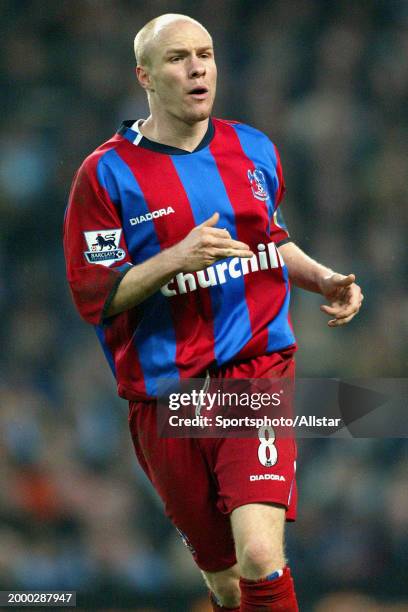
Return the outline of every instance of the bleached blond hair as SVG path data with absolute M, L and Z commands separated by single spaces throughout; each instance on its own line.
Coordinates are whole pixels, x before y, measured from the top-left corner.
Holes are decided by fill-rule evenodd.
M 158 16 L 147 23 L 136 35 L 134 42 L 134 49 L 136 60 L 138 66 L 150 64 L 150 47 L 155 38 L 162 29 L 177 21 L 187 21 L 196 24 L 204 30 L 212 40 L 211 36 L 204 26 L 196 20 L 186 15 L 169 13 Z

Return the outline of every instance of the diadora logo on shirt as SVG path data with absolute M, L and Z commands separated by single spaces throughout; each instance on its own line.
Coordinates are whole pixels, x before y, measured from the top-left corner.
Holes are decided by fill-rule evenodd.
M 260 243 L 257 247 L 257 252 L 251 259 L 235 257 L 208 267 L 204 270 L 201 270 L 194 273 L 179 273 L 165 285 L 161 288 L 161 292 L 167 297 L 178 295 L 197 290 L 199 287 L 206 288 L 212 286 L 224 284 L 231 279 L 235 279 L 252 272 L 283 267 L 284 263 L 282 258 L 275 244 L 271 242 L 267 245 Z
M 115 261 L 119 261 L 125 258 L 125 251 L 117 246 L 119 245 L 122 229 L 118 229 L 100 230 L 84 232 L 85 237 L 87 244 L 89 250 L 84 252 L 85 257 L 89 264 L 101 264 L 107 266 L 112 265 Z
M 265 177 L 263 172 L 260 169 L 256 168 L 252 171 L 248 169 L 248 179 L 251 185 L 252 192 L 254 197 L 259 200 L 266 201 L 269 197 Z
M 273 474 L 260 474 L 258 475 L 250 475 L 249 479 L 251 482 L 256 481 L 261 481 L 265 480 L 278 481 L 285 482 L 286 480 L 284 476 L 283 475 Z
M 151 212 L 146 213 L 145 215 L 141 215 L 137 217 L 131 218 L 130 217 L 129 221 L 132 226 L 161 217 L 161 216 L 170 214 L 175 213 L 174 209 L 170 206 L 166 208 L 162 208 L 158 210 Z

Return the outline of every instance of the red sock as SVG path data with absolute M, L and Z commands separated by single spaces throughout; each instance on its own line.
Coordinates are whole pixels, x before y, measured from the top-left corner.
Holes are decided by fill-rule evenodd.
M 240 612 L 240 607 L 234 608 L 228 608 L 217 604 L 212 593 L 210 593 L 210 599 L 212 606 L 213 612 Z
M 289 567 L 284 567 L 282 576 L 270 580 L 266 579 L 262 579 L 258 581 L 247 580 L 243 578 L 240 579 L 241 595 L 241 603 L 240 612 L 298 612 L 298 606 L 295 593 L 293 580 L 291 576 Z

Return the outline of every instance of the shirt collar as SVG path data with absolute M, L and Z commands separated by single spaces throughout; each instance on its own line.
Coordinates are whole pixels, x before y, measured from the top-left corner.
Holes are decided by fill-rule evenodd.
M 215 134 L 215 128 L 212 120 L 210 117 L 208 124 L 208 128 L 203 138 L 197 147 L 192 152 L 175 147 L 150 140 L 141 134 L 139 127 L 143 120 L 127 120 L 123 122 L 118 131 L 118 133 L 137 146 L 161 153 L 172 155 L 187 155 L 199 151 L 207 146 L 212 140 Z

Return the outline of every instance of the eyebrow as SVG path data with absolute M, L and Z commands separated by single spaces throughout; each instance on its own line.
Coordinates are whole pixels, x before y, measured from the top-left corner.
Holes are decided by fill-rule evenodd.
M 166 56 L 174 54 L 184 54 L 189 52 L 186 48 L 177 48 L 179 49 L 173 48 L 175 49 L 168 49 L 165 53 Z M 206 51 L 211 50 L 213 49 L 212 45 L 208 45 L 201 47 L 197 48 L 198 53 Z

